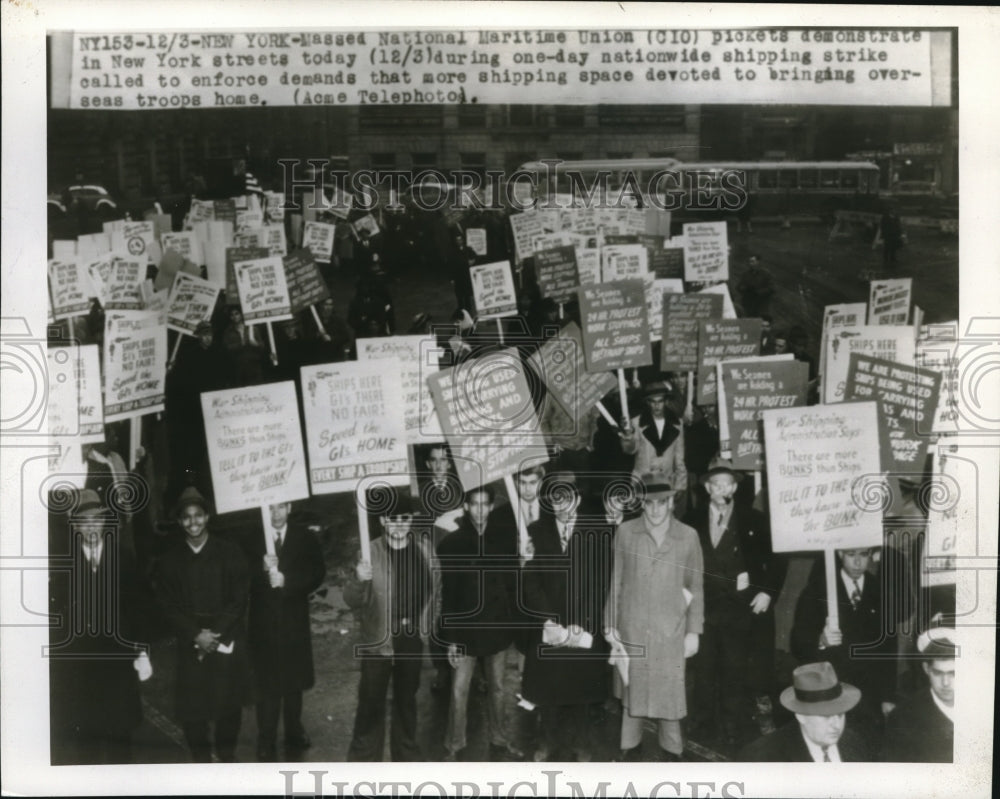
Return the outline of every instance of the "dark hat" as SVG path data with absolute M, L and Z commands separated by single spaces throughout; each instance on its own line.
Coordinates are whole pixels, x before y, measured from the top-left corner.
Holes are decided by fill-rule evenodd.
M 668 384 L 661 380 L 657 380 L 646 385 L 643 390 L 643 396 L 648 397 L 658 395 L 670 396 L 673 392 L 673 390 Z
M 102 512 L 106 510 L 105 506 L 102 502 L 97 492 L 91 489 L 82 489 L 79 494 L 79 501 L 75 513 L 82 514 L 95 512 Z
M 185 508 L 192 505 L 196 505 L 202 508 L 206 514 L 212 515 L 212 509 L 205 497 L 193 486 L 188 486 L 182 492 L 174 505 L 173 514 L 175 518 L 179 517 Z
M 734 469 L 731 461 L 720 457 L 716 457 L 710 462 L 708 471 L 701 477 L 702 484 L 707 483 L 708 479 L 714 475 L 726 473 L 731 475 L 737 483 L 741 481 L 746 477 L 742 472 L 738 472 Z
M 663 473 L 646 473 L 639 478 L 644 490 L 645 497 L 667 493 L 672 495 L 678 492 L 672 486 Z
M 387 494 L 385 497 L 388 501 L 385 504 L 384 509 L 380 516 L 392 518 L 391 517 L 409 514 L 412 515 L 417 513 L 420 509 L 420 505 L 407 494 L 405 494 L 398 490 L 393 490 L 390 498 Z
M 918 636 L 917 647 L 920 654 L 929 660 L 941 660 L 954 659 L 958 653 L 959 648 L 957 644 L 956 632 L 954 628 L 944 627 L 933 627 Z
M 213 333 L 213 329 L 210 323 L 206 321 L 201 321 L 196 327 L 194 331 L 194 336 L 199 336 L 204 334 Z
M 860 701 L 861 693 L 859 689 L 853 686 L 839 681 L 832 665 L 828 661 L 801 665 L 793 671 L 793 685 L 785 689 L 780 696 L 780 701 L 783 706 L 794 713 L 817 716 L 829 716 L 843 714 L 850 710 Z

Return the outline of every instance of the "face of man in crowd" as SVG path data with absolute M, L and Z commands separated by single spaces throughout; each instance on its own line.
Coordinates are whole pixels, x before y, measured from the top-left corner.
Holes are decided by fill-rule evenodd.
M 484 528 L 488 517 L 493 508 L 493 504 L 489 496 L 486 492 L 475 492 L 470 495 L 466 501 L 464 507 L 474 525 L 480 529 Z
M 279 503 L 269 506 L 270 517 L 273 528 L 278 529 L 284 527 L 287 523 L 288 517 L 290 513 L 290 503 Z
M 210 330 L 201 332 L 198 336 L 199 343 L 202 348 L 206 350 L 210 348 L 213 342 L 213 334 Z
M 643 502 L 643 515 L 648 524 L 655 526 L 661 525 L 668 520 L 673 509 L 673 494 L 661 494 L 646 497 Z
M 104 531 L 104 521 L 100 516 L 98 510 L 81 514 L 82 517 L 76 526 L 82 537 L 83 542 L 89 547 L 93 547 L 97 545 Z
M 666 396 L 662 394 L 656 394 L 647 398 L 647 404 L 651 413 L 654 418 L 663 418 L 666 404 Z
M 760 262 L 758 257 L 751 255 L 748 262 L 751 268 L 758 267 Z
M 243 315 L 241 309 L 237 308 L 231 308 L 229 311 L 229 317 L 230 321 L 234 324 L 239 324 L 243 322 Z
M 562 487 L 564 488 L 557 488 L 551 492 L 550 500 L 555 518 L 561 522 L 569 521 L 574 514 L 580 502 L 580 497 L 574 490 Z
M 840 552 L 843 569 L 852 580 L 857 580 L 865 574 L 871 560 L 871 550 L 867 549 L 856 549 L 852 550 L 844 550 Z
M 796 714 L 796 718 L 806 738 L 821 747 L 833 746 L 838 742 L 845 728 L 845 714 L 827 716 Z
M 446 450 L 441 447 L 435 447 L 430 450 L 425 462 L 426 466 L 435 478 L 441 479 L 447 475 L 449 468 L 449 462 Z
M 932 692 L 945 706 L 952 707 L 954 700 L 954 688 L 955 660 L 935 660 L 930 663 L 923 663 L 923 669 L 928 676 Z
M 725 506 L 730 502 L 736 490 L 737 484 L 733 476 L 727 473 L 721 473 L 710 476 L 706 482 L 706 489 L 711 503 L 717 506 Z
M 789 352 L 787 339 L 778 337 L 780 338 L 775 338 L 775 354 L 784 354 Z
M 408 513 L 404 513 L 382 518 L 383 527 L 385 531 L 388 545 L 394 549 L 400 549 L 405 547 L 408 542 L 412 521 L 412 514 Z
M 192 504 L 184 507 L 181 511 L 178 520 L 189 542 L 196 545 L 204 541 L 207 536 L 207 523 L 210 517 L 200 505 Z
M 762 337 L 770 334 L 771 330 L 771 321 L 766 319 L 761 319 L 761 331 Z
M 520 499 L 526 502 L 533 502 L 537 499 L 539 486 L 542 479 L 537 473 L 522 474 L 517 477 L 516 486 Z

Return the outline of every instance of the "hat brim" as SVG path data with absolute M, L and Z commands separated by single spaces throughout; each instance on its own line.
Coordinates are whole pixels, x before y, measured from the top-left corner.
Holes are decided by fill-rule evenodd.
M 213 516 L 213 510 L 207 500 L 195 498 L 187 498 L 189 499 L 178 500 L 173 507 L 172 518 L 178 519 L 186 507 L 195 506 L 199 507 L 209 516 Z
M 744 473 L 733 470 L 726 467 L 717 467 L 712 469 L 711 469 L 702 476 L 700 481 L 704 486 L 712 476 L 719 474 L 730 474 L 737 483 L 741 482 L 745 477 Z
M 839 697 L 827 701 L 811 702 L 803 702 L 796 697 L 794 686 L 790 686 L 783 691 L 780 696 L 780 703 L 791 712 L 807 715 L 824 716 L 840 715 L 847 712 L 856 706 L 860 700 L 861 694 L 860 690 L 854 686 L 846 683 L 841 683 L 841 693 Z

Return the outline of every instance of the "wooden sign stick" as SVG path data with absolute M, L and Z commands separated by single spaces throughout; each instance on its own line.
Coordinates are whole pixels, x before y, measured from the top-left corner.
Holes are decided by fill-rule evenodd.
M 267 333 L 272 363 L 277 366 L 278 360 L 275 343 L 273 329 L 271 322 L 267 321 L 265 325 Z
M 606 408 L 601 401 L 596 402 L 596 406 L 599 411 L 609 424 L 616 428 L 619 428 L 619 425 Z
M 366 563 L 371 563 L 371 545 L 367 502 L 363 502 L 358 505 L 358 520 L 361 560 Z
M 183 336 L 183 333 L 178 332 L 176 340 L 167 363 L 167 368 L 168 370 L 172 369 L 175 363 Z
M 312 315 L 317 326 L 321 334 L 328 337 L 328 334 L 322 322 L 315 305 L 310 305 L 309 307 Z
M 620 368 L 617 370 L 622 418 L 627 427 L 630 418 L 627 397 L 627 387 L 624 369 Z
M 132 417 L 129 422 L 129 466 L 130 470 L 135 468 L 137 460 L 137 451 L 141 445 L 141 416 L 137 417 Z
M 519 538 L 519 552 L 523 564 L 525 548 L 525 544 L 529 540 L 527 529 L 520 511 L 519 500 L 519 496 L 516 491 L 512 476 L 507 475 L 503 478 L 508 495 L 509 500 L 514 513 L 517 525 Z
M 834 630 L 839 630 L 839 611 L 837 599 L 837 587 L 836 582 L 837 578 L 836 557 L 836 551 L 831 548 L 824 550 L 826 584 L 827 602 L 827 613 L 829 621 L 829 626 Z
M 503 328 L 502 321 L 501 317 L 497 317 L 496 320 L 497 327 L 499 339 L 499 343 L 504 346 L 504 333 Z

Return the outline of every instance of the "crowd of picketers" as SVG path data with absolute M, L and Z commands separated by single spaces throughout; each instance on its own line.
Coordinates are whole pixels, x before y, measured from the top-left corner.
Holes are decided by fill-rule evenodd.
M 832 623 L 822 562 L 799 557 L 794 619 L 787 636 L 790 667 L 777 656 L 776 602 L 789 585 L 790 557 L 772 552 L 766 494 L 719 456 L 718 409 L 687 403 L 685 377 L 648 368 L 631 373 L 630 415 L 608 396 L 617 427 L 592 409 L 567 423 L 556 404 L 536 396 L 546 431 L 566 430 L 550 438 L 547 461 L 515 474 L 513 495 L 500 482 L 462 491 L 452 454 L 442 441 L 415 452 L 417 492 L 398 491 L 384 513 L 375 514 L 370 558 L 360 561 L 343 591 L 359 622 L 361 674 L 352 740 L 348 752 L 315 752 L 317 759 L 381 760 L 390 688 L 389 745 L 392 760 L 426 760 L 438 752 L 418 737 L 417 696 L 428 657 L 434 664 L 432 693 L 447 709 L 444 760 L 466 760 L 471 692 L 482 687 L 490 760 L 590 760 L 596 748 L 594 709 L 611 707 L 622 716 L 616 749 L 622 761 L 686 759 L 689 740 L 709 745 L 726 758 L 753 761 L 951 761 L 955 633 L 945 626 L 954 610 L 954 593 L 920 586 L 920 535 L 887 529 L 884 546 L 837 552 L 837 624 Z M 458 229 L 439 220 L 425 234 L 426 268 L 446 269 L 455 291 L 455 311 L 444 321 L 421 314 L 399 327 L 389 278 L 409 266 L 415 226 L 402 214 L 374 240 L 362 233 L 338 251 L 329 269 L 354 269 L 358 283 L 344 319 L 329 299 L 317 307 L 321 327 L 308 312 L 278 327 L 274 353 L 244 321 L 239 307 L 222 301 L 171 365 L 166 385 L 166 453 L 141 452 L 137 468 L 167 473 L 163 513 L 182 533 L 157 549 L 109 510 L 108 496 L 127 473 L 119 426 L 109 424 L 105 443 L 84 446 L 89 476 L 69 524 L 77 532 L 71 581 L 53 579 L 52 604 L 67 622 L 104 618 L 98 590 L 116 575 L 123 602 L 112 626 L 83 623 L 84 635 L 52 634 L 64 656 L 51 659 L 53 763 L 130 762 L 130 736 L 141 718 L 140 684 L 153 670 L 141 638 L 149 617 L 176 638 L 175 715 L 195 761 L 233 761 L 245 702 L 256 703 L 259 761 L 279 760 L 277 729 L 282 721 L 286 752 L 304 753 L 312 744 L 301 720 L 303 692 L 315 684 L 308 598 L 325 580 L 323 553 L 315 534 L 286 503 L 270 506 L 267 522 L 237 540 L 212 532 L 212 501 L 200 393 L 299 377 L 299 366 L 353 359 L 356 338 L 412 333 L 435 336 L 449 365 L 513 345 L 526 357 L 543 342 L 546 329 L 580 320 L 573 302 L 561 308 L 541 296 L 528 261 L 519 274 L 518 313 L 506 333 L 476 323 L 468 266 L 503 259 L 511 249 L 502 215 L 466 221 L 487 229 L 488 255 L 476 256 Z M 809 364 L 813 390 L 817 374 L 804 331 L 771 328 L 773 277 L 754 255 L 734 288 L 741 314 L 763 318 L 762 354 L 789 352 Z M 91 313 L 52 337 L 99 343 L 104 329 L 98 302 Z M 528 749 L 509 732 L 514 703 L 538 719 Z M 512 662 L 519 682 L 513 694 L 505 681 Z M 656 726 L 656 746 L 642 741 L 649 722 Z M 914 508 L 919 485 L 902 486 Z M 55 523 L 53 541 L 67 531 Z

